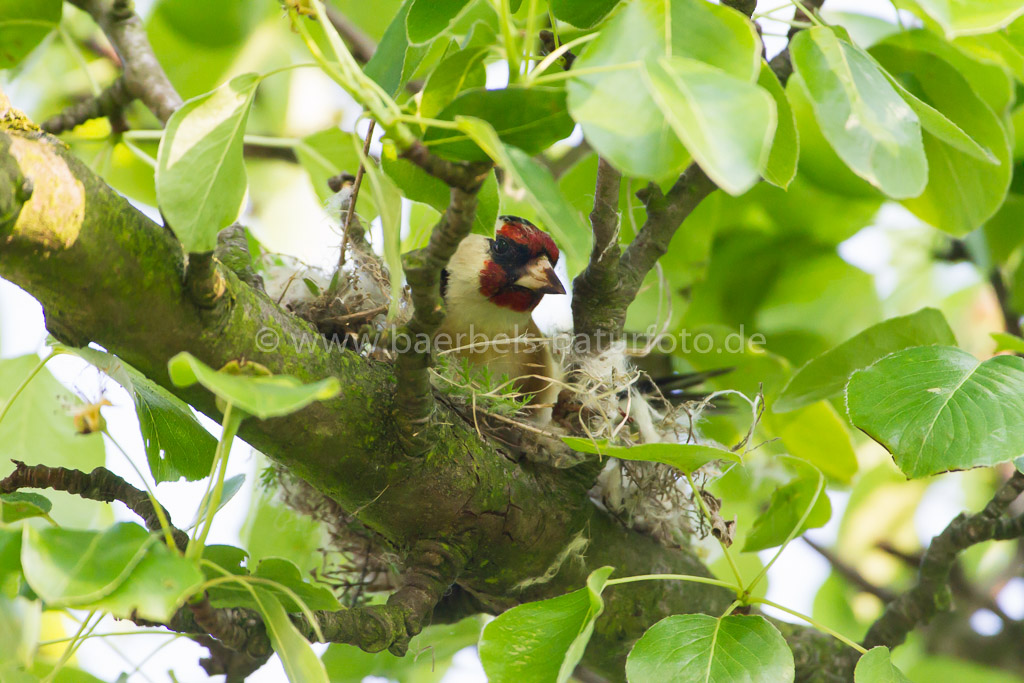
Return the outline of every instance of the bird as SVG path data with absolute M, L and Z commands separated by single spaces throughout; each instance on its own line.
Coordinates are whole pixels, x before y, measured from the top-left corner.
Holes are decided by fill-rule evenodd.
M 528 403 L 538 408 L 550 407 L 557 399 L 561 372 L 548 344 L 532 318 L 532 313 L 545 295 L 561 295 L 567 293 L 554 269 L 559 259 L 559 250 L 550 236 L 528 220 L 517 216 L 499 216 L 494 238 L 472 233 L 461 241 L 441 276 L 441 293 L 446 307 L 446 316 L 435 339 L 436 349 L 447 352 L 476 366 L 487 366 L 494 377 L 509 376 L 518 391 L 531 396 Z

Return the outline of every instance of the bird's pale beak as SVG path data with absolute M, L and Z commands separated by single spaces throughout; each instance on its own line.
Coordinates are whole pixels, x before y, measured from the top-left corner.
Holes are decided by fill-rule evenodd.
M 518 278 L 514 284 L 543 294 L 565 294 L 566 290 L 559 279 L 548 257 L 544 256 L 532 260 L 528 263 L 522 276 Z

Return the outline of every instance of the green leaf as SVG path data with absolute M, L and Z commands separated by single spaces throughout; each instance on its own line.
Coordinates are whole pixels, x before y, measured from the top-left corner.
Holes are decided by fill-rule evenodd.
M 1024 353 L 1024 338 L 1008 333 L 996 332 L 989 335 L 996 341 L 997 345 L 995 352 L 1007 351 L 1011 351 L 1015 353 Z
M 27 525 L 23 528 L 21 563 L 28 584 L 51 607 L 71 607 L 88 604 L 110 594 L 123 583 L 143 558 L 148 550 L 158 539 L 140 526 L 132 523 L 119 523 L 103 532 L 85 531 L 53 527 L 39 530 Z
M 953 333 L 940 311 L 930 308 L 925 308 L 912 314 L 886 320 L 871 327 L 808 362 L 795 373 L 772 406 L 774 413 L 784 413 L 839 394 L 854 371 L 868 366 L 889 354 L 909 347 L 931 345 L 951 345 L 957 343 Z
M 26 667 L 31 665 L 37 651 L 42 622 L 42 603 L 38 600 L 30 600 L 22 596 L 10 598 L 0 595 L 0 680 L 7 682 L 5 667 L 16 662 Z M 27 677 L 28 681 L 39 680 Z
M 23 390 L 0 424 L 0 477 L 6 477 L 14 468 L 9 460 L 18 460 L 31 464 L 68 467 L 87 471 L 105 464 L 105 452 L 102 434 L 79 435 L 68 411 L 82 406 L 84 401 L 60 385 L 47 368 L 43 368 Z M 52 515 L 58 522 L 86 526 L 93 524 L 108 525 L 111 518 L 110 505 L 85 499 L 62 492 L 47 494 L 54 505 Z M 0 406 L 4 406 L 14 391 L 41 360 L 34 353 L 16 358 L 0 360 Z
M 182 477 L 191 482 L 209 476 L 217 441 L 199 422 L 187 404 L 116 356 L 87 347 L 77 348 L 56 344 L 54 350 L 75 355 L 95 366 L 123 387 L 131 395 L 135 405 L 148 463 L 155 482 L 176 481 Z
M 775 627 L 762 617 L 734 615 L 721 618 L 700 614 L 686 614 L 667 617 L 648 629 L 631 650 L 626 662 L 626 676 L 629 683 L 646 683 L 656 681 L 672 681 L 676 683 L 731 683 L 742 680 L 751 683 L 785 683 L 794 680 L 795 673 L 793 656 L 786 641 Z
M 759 181 L 762 169 L 768 160 L 776 125 L 775 102 L 766 91 L 758 86 L 692 59 L 674 57 L 645 60 L 642 73 L 653 97 L 669 124 L 701 167 L 718 186 L 733 195 L 742 194 Z
M 406 29 L 409 43 L 413 45 L 419 45 L 427 43 L 450 27 L 462 12 L 471 4 L 471 0 L 411 0 L 406 21 Z
M 522 681 L 567 681 L 575 668 L 592 633 L 594 622 L 604 609 L 601 593 L 613 568 L 604 567 L 593 572 L 588 578 L 587 587 L 552 599 L 523 604 L 504 612 L 484 628 L 478 647 L 481 661 L 491 683 L 518 683 Z
M 173 552 L 160 542 L 148 546 L 145 556 L 131 572 L 125 581 L 104 597 L 91 603 L 89 607 L 108 612 L 118 618 L 132 618 L 136 616 L 157 622 L 167 623 L 185 600 L 196 592 L 203 582 L 203 574 L 195 563 Z
M 459 127 L 498 164 L 515 183 L 526 190 L 526 198 L 542 220 L 544 226 L 554 237 L 565 255 L 570 272 L 582 264 L 582 256 L 574 246 L 573 235 L 589 234 L 589 229 L 579 213 L 562 195 L 550 173 L 529 155 L 517 148 L 504 145 L 494 130 L 486 121 L 467 117 L 458 117 Z
M 270 557 L 261 561 L 251 576 L 273 582 L 278 585 L 262 584 L 262 588 L 272 593 L 289 612 L 299 612 L 301 607 L 281 586 L 291 591 L 311 610 L 322 610 L 335 611 L 342 608 L 337 599 L 326 585 L 306 581 L 295 564 L 289 560 L 278 557 Z M 208 591 L 211 602 L 215 607 L 247 607 L 258 608 L 258 604 L 244 585 L 232 581 L 211 587 Z
M 555 18 L 578 28 L 589 28 L 594 26 L 616 7 L 620 0 L 550 0 L 549 6 Z
M 22 533 L 21 529 L 0 528 L 0 600 L 5 596 L 9 597 L 18 593 L 21 573 L 21 562 L 20 558 Z
M 500 90 L 473 89 L 461 93 L 438 115 L 438 119 L 453 121 L 458 117 L 474 117 L 488 121 L 504 143 L 518 147 L 528 154 L 538 154 L 555 142 L 569 136 L 574 125 L 566 110 L 565 90 L 540 87 L 511 86 Z M 488 154 L 458 131 L 434 127 L 429 129 L 423 139 L 435 154 L 448 158 L 479 161 L 488 159 Z
M 910 679 L 898 668 L 891 662 L 891 654 L 888 648 L 883 646 L 878 646 L 871 649 L 860 657 L 855 668 L 855 683 L 911 683 Z
M 266 10 L 257 11 L 248 0 L 221 0 L 215 3 L 211 3 L 204 0 L 159 0 L 153 11 L 171 28 L 193 44 L 214 48 L 229 46 L 240 47 L 252 31 L 267 14 Z
M 259 611 L 263 616 L 267 632 L 274 650 L 278 654 L 290 683 L 329 683 L 324 666 L 308 642 L 297 629 L 290 619 L 287 612 L 274 595 L 261 587 L 253 587 Z
M 368 653 L 354 646 L 342 644 L 332 644 L 322 658 L 332 683 L 361 683 L 368 675 L 411 683 L 439 683 L 450 665 L 452 657 L 460 650 L 476 645 L 481 631 L 480 617 L 471 617 L 454 624 L 430 625 L 409 641 L 409 655 L 399 658 L 387 651 Z
M 991 32 L 1007 26 L 1024 12 L 1024 5 L 1018 0 L 900 0 L 900 4 L 913 10 L 923 18 L 930 18 L 940 25 L 949 39 L 959 36 Z
M 337 378 L 331 377 L 309 384 L 304 384 L 294 377 L 283 375 L 262 376 L 240 375 L 214 370 L 187 352 L 181 352 L 167 362 L 171 380 L 178 386 L 190 386 L 197 382 L 225 401 L 260 419 L 283 416 L 297 411 L 315 401 L 333 399 L 341 390 Z
M 777 123 L 769 157 L 763 171 L 765 180 L 785 190 L 795 177 L 799 153 L 799 143 L 795 116 L 784 91 L 777 77 L 766 63 L 762 63 L 758 81 L 758 85 L 770 94 L 775 102 Z
M 593 632 L 596 620 L 604 611 L 604 601 L 602 597 L 602 593 L 609 576 L 614 571 L 613 567 L 607 566 L 595 570 L 588 576 L 586 589 L 589 600 L 589 608 L 584 618 L 584 622 L 581 629 L 572 642 L 566 652 L 558 672 L 557 683 L 564 683 L 570 679 L 583 656 Z
M 573 117 L 582 127 L 586 138 L 596 150 L 627 175 L 662 180 L 681 172 L 690 161 L 689 154 L 673 133 L 661 109 L 638 73 L 638 68 L 644 61 L 669 55 L 697 60 L 723 70 L 733 77 L 754 83 L 760 67 L 760 41 L 751 22 L 735 10 L 700 0 L 679 0 L 670 4 L 654 0 L 644 0 L 628 4 L 603 27 L 598 38 L 589 44 L 574 64 L 574 71 L 581 73 L 568 83 L 568 106 Z
M 573 437 L 563 437 L 562 441 L 578 452 L 593 453 L 625 460 L 652 462 L 658 462 L 670 465 L 688 474 L 692 473 L 707 463 L 717 460 L 727 460 L 740 463 L 740 457 L 735 453 L 724 449 L 698 444 L 656 443 L 643 444 L 627 447 L 610 445 L 605 442 L 594 442 L 588 439 Z
M 325 202 L 334 194 L 328 185 L 328 179 L 342 173 L 356 174 L 360 164 L 359 155 L 353 145 L 353 138 L 360 147 L 364 143 L 351 133 L 332 127 L 303 138 L 294 149 L 299 162 L 309 175 L 314 190 L 321 201 Z M 376 215 L 376 210 L 373 206 L 372 198 L 368 194 L 359 196 L 357 208 L 362 215 L 371 217 Z
M 56 29 L 61 20 L 63 2 L 59 0 L 33 0 L 29 2 L 22 0 L 0 0 L 0 69 L 7 69 L 15 66 L 37 46 L 52 30 Z
M 970 83 L 976 95 L 983 99 L 998 116 L 1007 112 L 1015 100 L 1014 81 L 1008 70 L 999 64 L 978 59 L 976 55 L 968 53 L 929 30 L 918 29 L 909 31 L 900 31 L 885 39 L 884 43 L 908 49 L 925 51 L 937 56 L 952 65 Z
M 316 521 L 274 501 L 271 496 L 254 497 L 241 533 L 242 541 L 251 558 L 249 563 L 250 567 L 267 557 L 283 557 L 290 560 L 306 573 L 319 566 L 322 558 L 317 551 L 323 544 L 323 531 Z
M 812 466 L 801 462 L 797 465 L 800 473 L 793 481 L 776 489 L 773 493 L 768 507 L 754 522 L 744 544 L 743 552 L 752 552 L 783 545 L 788 539 L 800 536 L 808 529 L 824 526 L 831 517 L 831 505 L 824 489 L 824 477 Z
M 429 46 L 410 46 L 408 37 L 406 24 L 411 5 L 415 0 L 406 0 L 386 30 L 373 55 L 364 68 L 364 73 L 380 85 L 389 95 L 394 96 L 402 89 L 414 70 L 419 60 L 426 52 Z
M 914 58 L 920 59 L 922 55 L 912 55 L 899 48 L 883 45 L 872 51 L 871 55 L 881 62 L 883 73 L 918 116 L 922 129 L 950 147 L 966 154 L 974 159 L 990 164 L 999 165 L 1001 161 L 989 149 L 982 147 L 979 143 L 941 112 L 909 90 L 891 71 L 900 71 L 909 80 L 913 80 L 917 85 L 921 85 L 919 80 L 914 78 L 913 65 L 907 62 Z M 983 108 L 986 106 L 976 96 L 969 101 L 970 105 L 975 102 Z M 939 61 L 937 57 L 928 55 L 933 61 Z M 890 65 L 887 71 L 885 64 Z
M 802 87 L 812 104 L 816 119 L 825 137 L 845 163 L 857 174 L 893 198 L 902 199 L 919 195 L 925 189 L 928 169 L 918 117 L 900 96 L 870 57 L 857 48 L 840 39 L 827 27 L 815 27 L 799 33 L 791 42 L 791 53 L 798 85 Z
M 225 479 L 218 504 L 214 514 L 224 507 L 237 493 L 241 488 L 246 478 L 244 474 L 238 474 Z M 209 497 L 214 492 L 211 490 L 204 495 L 192 521 L 186 529 L 189 530 L 195 527 L 208 516 Z
M 996 464 L 1014 459 L 1024 453 L 1024 357 L 998 356 L 980 363 L 971 353 L 952 347 L 928 346 L 902 350 L 884 358 L 868 368 L 854 373 L 847 387 L 847 407 L 852 422 L 891 452 L 897 465 L 908 477 L 917 478 L 941 472 Z
M 779 437 L 789 453 L 816 466 L 826 476 L 843 483 L 850 483 L 858 468 L 858 463 L 845 422 L 830 403 L 818 402 L 804 407 L 795 412 L 784 416 L 775 414 L 767 416 L 773 432 Z
M 446 209 L 450 198 L 450 190 L 444 182 L 428 174 L 418 166 L 399 156 L 393 145 L 385 144 L 381 158 L 382 169 L 400 190 L 403 196 L 415 202 L 426 204 L 442 214 Z M 493 173 L 489 173 L 477 195 L 477 207 L 472 230 L 474 233 L 493 236 L 499 209 L 499 196 L 497 180 Z
M 923 141 L 929 162 L 928 184 L 923 195 L 902 201 L 906 207 L 933 226 L 957 236 L 962 236 L 980 227 L 1000 209 L 1007 195 L 1012 175 L 1011 141 L 1003 121 L 975 94 L 974 87 L 951 64 L 926 51 L 913 51 L 881 43 L 871 53 L 919 98 L 930 111 L 915 107 L 925 130 Z M 901 94 L 913 105 L 912 95 L 905 90 Z
M 188 252 L 209 252 L 215 248 L 217 232 L 234 222 L 238 215 L 247 185 L 243 154 L 243 139 L 246 122 L 260 77 L 250 73 L 235 77 L 225 85 L 188 101 L 171 116 L 159 148 L 156 179 L 157 195 L 162 213 Z
M 581 72 L 592 69 L 615 69 L 573 77 L 567 85 L 569 113 L 581 126 L 588 142 L 605 158 L 626 175 L 647 178 L 666 178 L 680 173 L 690 161 L 690 156 L 670 127 L 640 76 L 637 68 L 643 59 L 665 55 L 663 18 L 660 27 L 657 14 L 643 1 L 628 4 L 604 26 L 596 39 L 588 44 L 574 64 L 574 71 Z
M 16 491 L 8 494 L 0 494 L 0 522 L 9 524 L 24 519 L 35 517 L 48 517 L 53 505 L 46 497 L 39 494 L 28 492 Z
M 482 61 L 489 51 L 485 48 L 477 47 L 458 51 L 448 56 L 432 71 L 425 84 L 419 102 L 419 115 L 426 118 L 436 118 L 455 98 L 460 92 L 474 88 L 483 88 L 486 83 L 486 70 Z

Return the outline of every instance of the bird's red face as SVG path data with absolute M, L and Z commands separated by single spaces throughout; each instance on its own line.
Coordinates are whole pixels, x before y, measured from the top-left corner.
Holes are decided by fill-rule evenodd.
M 554 271 L 560 253 L 550 236 L 525 219 L 512 216 L 500 216 L 501 225 L 494 239 L 489 241 L 490 245 L 489 254 L 479 275 L 479 292 L 497 305 L 519 312 L 526 312 L 534 309 L 545 294 L 564 294 L 565 290 Z

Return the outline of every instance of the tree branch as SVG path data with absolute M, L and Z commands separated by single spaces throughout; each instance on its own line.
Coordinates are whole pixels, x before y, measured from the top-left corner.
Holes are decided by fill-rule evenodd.
M 480 188 L 492 166 L 491 162 L 456 162 L 445 160 L 431 153 L 421 141 L 415 141 L 409 148 L 402 152 L 401 156 L 411 161 L 433 176 L 443 181 L 451 187 L 459 189 L 466 193 L 475 194 Z
M 42 129 L 52 134 L 57 134 L 72 129 L 89 120 L 102 117 L 116 118 L 135 98 L 129 91 L 125 78 L 121 76 L 97 96 L 88 98 L 69 107 L 59 114 L 48 119 L 41 124 Z
M 69 0 L 77 7 L 89 13 L 107 36 L 121 60 L 124 70 L 123 76 L 128 94 L 142 101 L 162 123 L 166 123 L 170 116 L 182 103 L 182 99 L 170 82 L 153 52 L 140 17 L 135 13 L 132 0 Z
M 25 488 L 48 489 L 67 492 L 88 499 L 109 503 L 117 500 L 144 520 L 147 529 L 159 532 L 162 528 L 158 514 L 146 492 L 134 487 L 112 472 L 102 467 L 97 467 L 90 474 L 79 470 L 39 465 L 29 465 L 14 459 L 15 471 L 0 481 L 0 493 L 9 493 Z M 188 536 L 180 530 L 171 526 L 171 533 L 178 548 L 184 550 L 188 543 Z M 164 519 L 170 519 L 169 513 L 163 508 Z
M 619 241 L 619 199 L 621 184 L 621 173 L 603 158 L 599 157 L 593 209 L 589 216 L 593 234 L 593 246 L 588 266 L 574 279 L 572 307 L 575 334 L 592 342 L 591 349 L 599 351 L 616 338 L 621 330 L 618 319 L 607 315 L 607 301 L 619 298 L 619 268 L 621 252 Z
M 667 251 L 672 238 L 682 223 L 708 195 L 718 188 L 697 164 L 693 163 L 683 173 L 666 195 L 653 182 L 637 193 L 647 209 L 647 219 L 635 238 L 626 249 L 621 259 L 617 291 L 608 291 L 603 302 L 603 308 L 596 305 L 590 316 L 606 320 L 606 324 L 620 333 L 625 323 L 626 311 L 638 293 L 647 274 Z M 792 71 L 788 47 L 771 61 L 773 69 L 784 85 Z M 728 4 L 745 12 L 756 4 L 745 0 L 734 0 Z M 820 8 L 825 0 L 807 0 L 807 5 L 815 10 Z M 800 29 L 794 26 L 789 33 L 790 40 Z M 798 8 L 797 15 L 804 16 Z
M 896 594 L 883 587 L 877 586 L 869 581 L 853 567 L 842 561 L 836 553 L 812 540 L 807 535 L 801 537 L 804 542 L 829 562 L 833 569 L 850 582 L 864 591 L 873 594 L 886 604 L 896 598 Z
M 431 363 L 432 340 L 444 319 L 440 296 L 441 273 L 460 243 L 471 231 L 476 209 L 476 195 L 453 186 L 449 205 L 437 226 L 433 229 L 428 245 L 424 248 L 403 256 L 403 263 L 414 306 L 413 317 L 398 334 L 403 335 L 403 352 L 398 355 L 396 369 L 398 384 L 396 392 L 396 421 L 406 454 L 417 457 L 427 454 L 433 442 L 428 427 L 434 411 L 434 398 L 428 370 Z
M 916 585 L 887 605 L 881 617 L 871 626 L 864 640 L 864 646 L 870 648 L 879 645 L 894 647 L 902 643 L 909 632 L 919 624 L 927 623 L 937 612 L 947 610 L 950 606 L 949 581 L 950 571 L 960 552 L 979 543 L 999 538 L 1005 539 L 1024 530 L 1024 521 L 1007 519 L 1003 514 L 1024 489 L 1024 475 L 1016 471 L 980 513 L 973 515 L 960 514 L 933 540 L 922 557 Z

